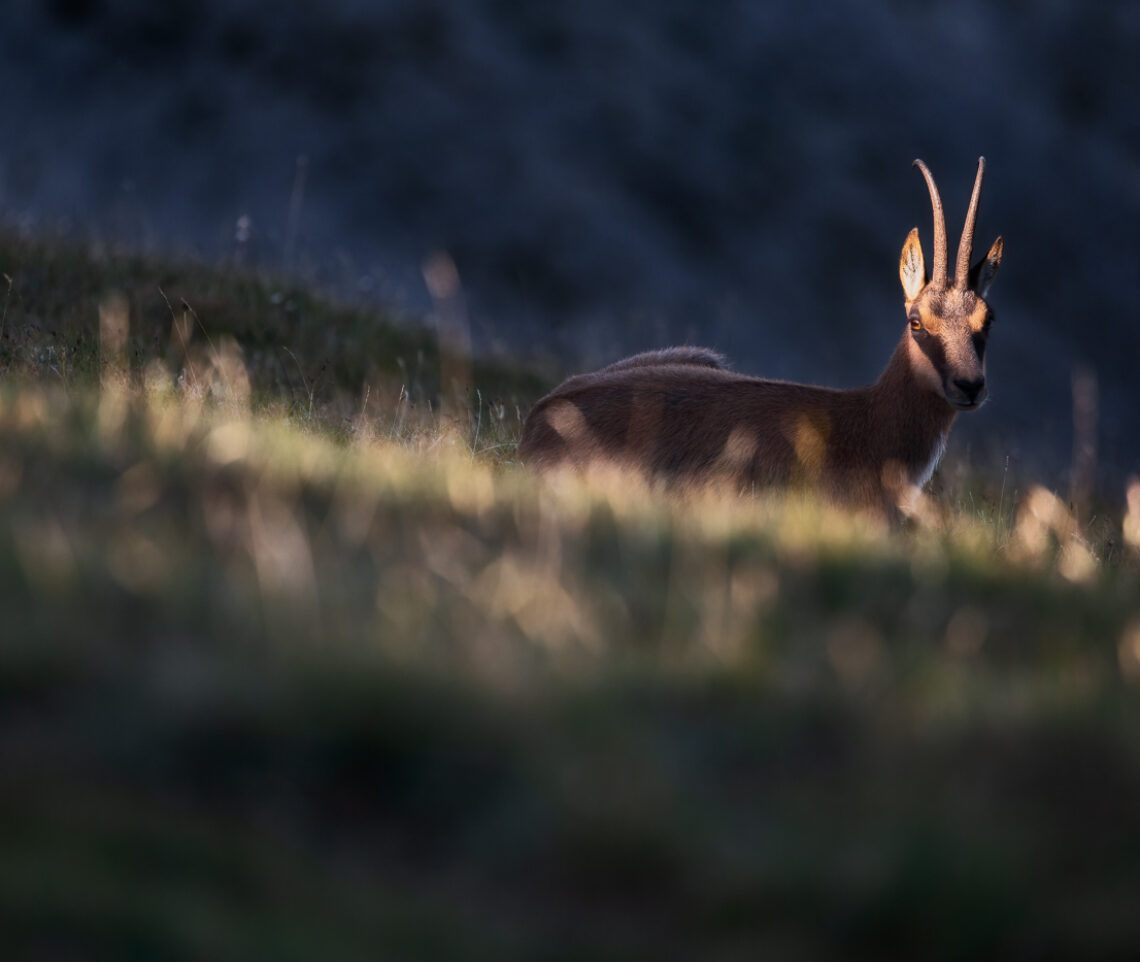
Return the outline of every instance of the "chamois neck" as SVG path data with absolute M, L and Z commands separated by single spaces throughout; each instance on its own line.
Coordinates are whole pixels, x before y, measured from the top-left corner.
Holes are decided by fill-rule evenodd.
M 925 385 L 914 369 L 908 335 L 904 333 L 879 378 L 871 387 L 876 393 L 901 399 L 906 398 L 908 407 L 928 414 L 941 413 L 953 420 L 956 412 L 941 393 Z
M 914 369 L 908 336 L 905 332 L 881 376 L 871 387 L 872 405 L 876 417 L 890 423 L 891 428 L 882 432 L 905 462 L 921 465 L 943 448 L 957 413 L 941 393 L 932 389 Z

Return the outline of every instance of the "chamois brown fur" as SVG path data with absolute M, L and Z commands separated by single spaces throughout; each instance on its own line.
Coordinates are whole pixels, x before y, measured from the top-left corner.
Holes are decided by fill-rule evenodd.
M 992 313 L 983 298 L 1002 258 L 1001 238 L 971 270 L 969 260 L 984 163 L 981 158 L 959 250 L 953 284 L 948 281 L 944 218 L 936 186 L 926 166 L 917 160 L 930 192 L 935 221 L 934 272 L 929 282 L 916 228 L 908 237 L 899 260 L 908 324 L 882 375 L 870 386 L 843 390 L 752 377 L 726 370 L 722 356 L 702 348 L 680 347 L 634 355 L 591 373 L 571 377 L 535 405 L 527 417 L 519 450 L 521 459 L 541 469 L 567 466 L 582 469 L 599 464 L 617 465 L 682 489 L 721 484 L 741 492 L 773 487 L 812 486 L 839 504 L 890 512 L 906 507 L 937 465 L 957 412 L 979 408 L 985 396 L 984 354 Z

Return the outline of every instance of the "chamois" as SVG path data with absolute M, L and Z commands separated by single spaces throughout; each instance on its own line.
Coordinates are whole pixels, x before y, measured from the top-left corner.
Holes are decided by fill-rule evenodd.
M 933 210 L 933 268 L 928 281 L 917 227 L 911 230 L 902 248 L 899 271 L 905 297 L 906 329 L 879 379 L 866 387 L 844 390 L 759 378 L 728 371 L 721 356 L 704 348 L 680 347 L 634 355 L 591 373 L 571 377 L 536 403 L 526 419 L 519 450 L 522 460 L 542 470 L 566 465 L 580 469 L 603 463 L 628 468 L 682 490 L 724 483 L 741 492 L 770 487 L 812 486 L 837 504 L 874 510 L 905 511 L 937 466 L 957 412 L 976 410 L 986 398 L 984 354 L 994 313 L 984 299 L 1000 263 L 1004 246 L 1000 236 L 982 259 L 970 267 L 974 230 L 985 165 L 981 157 L 957 253 L 954 278 L 949 280 L 945 216 L 934 178 L 922 160 L 914 160 L 926 181 Z

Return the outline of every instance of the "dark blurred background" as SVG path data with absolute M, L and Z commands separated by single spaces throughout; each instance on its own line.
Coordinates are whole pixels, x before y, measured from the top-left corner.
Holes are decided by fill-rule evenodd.
M 1005 235 L 1006 258 L 990 299 L 998 314 L 989 358 L 992 400 L 981 415 L 961 419 L 952 445 L 983 467 L 1009 461 L 1063 486 L 1073 450 L 1073 371 L 1092 373 L 1099 388 L 1098 464 L 1107 493 L 1140 464 L 1138 261 L 1140 257 L 1140 6 L 1127 0 L 954 0 L 800 0 L 796 3 L 669 0 L 326 0 L 319 4 L 256 0 L 56 0 L 6 4 L 0 41 L 0 221 L 21 229 L 291 272 L 336 291 L 423 311 L 422 258 L 441 248 L 454 256 L 464 283 L 475 342 L 481 349 L 544 358 L 569 371 L 629 351 L 685 341 L 715 345 L 746 372 L 852 387 L 875 378 L 904 326 L 896 259 L 909 227 L 918 224 L 929 253 L 930 213 L 925 186 L 909 162 L 924 157 L 940 182 L 955 244 L 978 154 L 989 160 L 977 247 Z

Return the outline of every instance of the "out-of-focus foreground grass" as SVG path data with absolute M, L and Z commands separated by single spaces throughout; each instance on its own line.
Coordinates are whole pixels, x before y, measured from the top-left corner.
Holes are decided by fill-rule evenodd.
M 8 957 L 351 959 L 718 959 L 916 956 L 1129 957 L 1140 944 L 1140 563 L 1140 485 L 1094 542 L 1050 493 L 1037 488 L 994 517 L 952 512 L 939 523 L 896 532 L 798 500 L 671 502 L 622 481 L 540 483 L 509 461 L 514 397 L 525 404 L 527 375 L 504 375 L 502 391 L 478 368 L 470 411 L 426 381 L 410 390 L 391 354 L 421 336 L 313 302 L 297 327 L 273 328 L 271 287 L 203 272 L 178 297 L 193 305 L 211 290 L 218 326 L 199 308 L 170 308 L 148 348 L 144 290 L 157 268 L 81 258 L 52 276 L 52 253 L 15 246 L 26 265 L 14 274 L 0 345 L 0 853 L 0 922 Z M 321 401 L 309 376 L 288 380 L 308 363 L 341 364 L 342 335 L 369 374 L 340 372 Z M 246 329 L 233 307 L 241 284 L 249 286 Z M 277 369 L 263 359 L 287 349 L 300 360 Z M 58 306 L 39 307 L 31 269 Z M 269 330 L 282 350 L 258 354 Z

